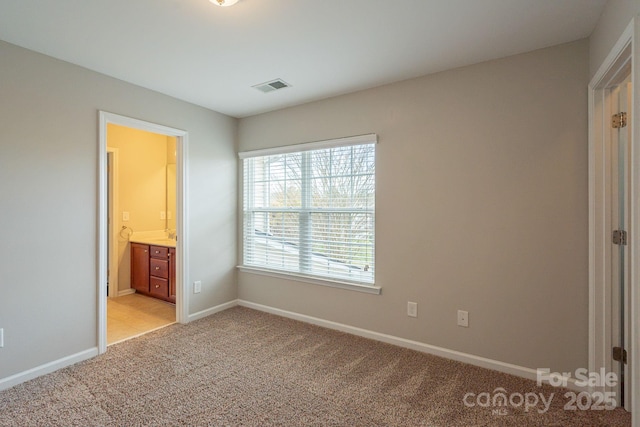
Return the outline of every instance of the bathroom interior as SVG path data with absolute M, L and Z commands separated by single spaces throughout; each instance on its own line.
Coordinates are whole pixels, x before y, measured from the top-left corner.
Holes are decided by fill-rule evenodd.
M 177 239 L 176 232 L 176 138 L 113 124 L 109 124 L 107 130 L 109 219 L 108 224 L 108 254 L 107 344 L 111 345 L 175 323 L 175 251 Z

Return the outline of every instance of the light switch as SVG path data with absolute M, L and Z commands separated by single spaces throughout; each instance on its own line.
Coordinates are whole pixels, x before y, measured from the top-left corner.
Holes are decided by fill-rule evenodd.
M 166 213 L 165 211 L 161 211 L 160 214 L 160 218 L 161 220 L 165 220 L 166 218 Z
M 123 210 L 122 215 L 122 220 L 125 221 L 129 221 L 130 217 L 129 212 L 124 212 Z

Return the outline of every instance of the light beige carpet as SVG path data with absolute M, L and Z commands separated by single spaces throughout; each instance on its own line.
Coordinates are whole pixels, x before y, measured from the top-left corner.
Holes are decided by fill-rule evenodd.
M 104 355 L 0 392 L 0 426 L 139 426 L 143 425 L 166 426 L 193 425 L 231 426 L 630 426 L 630 415 L 620 409 L 611 411 L 565 411 L 564 389 L 536 386 L 534 382 L 243 308 L 236 307 L 187 325 L 173 325 L 144 336 L 112 346 Z M 502 416 L 491 407 L 465 406 L 462 400 L 467 393 L 492 393 L 501 386 L 508 393 L 543 393 L 548 397 L 555 392 L 549 412 L 539 413 L 544 407 L 542 403 L 526 412 L 522 406 L 497 407 L 507 411 Z

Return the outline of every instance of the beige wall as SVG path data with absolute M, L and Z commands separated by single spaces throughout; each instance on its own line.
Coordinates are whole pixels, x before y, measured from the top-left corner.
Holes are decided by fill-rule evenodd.
M 609 0 L 606 5 L 595 29 L 590 38 L 590 77 L 595 74 L 627 26 L 636 15 L 640 14 L 640 1 L 636 0 Z
M 202 293 L 190 296 L 190 314 L 236 299 L 236 236 L 237 162 L 234 144 L 238 120 L 75 66 L 0 41 L 0 198 L 3 226 L 0 242 L 0 327 L 4 328 L 5 346 L 0 351 L 0 379 L 97 346 L 97 297 L 98 111 L 102 110 L 189 131 L 189 177 L 188 198 L 190 243 L 189 279 L 203 281 Z
M 118 206 L 119 210 L 116 214 L 119 219 L 121 225 L 129 227 L 129 231 L 135 232 L 156 231 L 164 231 L 167 227 L 167 221 L 161 218 L 161 213 L 170 210 L 175 212 L 175 206 L 170 209 L 167 208 L 167 164 L 169 160 L 169 140 L 175 138 L 131 128 L 109 124 L 107 131 L 107 146 L 118 150 Z M 125 290 L 130 288 L 130 248 L 128 240 L 118 237 L 118 282 L 119 290 Z M 123 221 L 123 212 L 129 212 L 129 221 Z M 172 162 L 175 163 L 175 155 Z
M 239 297 L 249 301 L 530 368 L 544 367 L 567 372 L 587 365 L 588 314 L 587 121 L 588 44 L 585 40 L 402 82 L 240 120 L 238 145 L 241 151 L 369 133 L 377 133 L 376 281 L 384 290 L 377 296 L 239 272 Z M 469 310 L 470 328 L 456 327 L 457 309 Z M 409 318 L 406 314 L 407 300 L 419 303 L 419 318 Z

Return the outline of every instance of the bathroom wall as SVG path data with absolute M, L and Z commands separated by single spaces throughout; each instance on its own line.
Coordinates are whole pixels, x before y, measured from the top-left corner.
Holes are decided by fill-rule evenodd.
M 176 188 L 176 143 L 177 141 L 175 137 L 167 136 L 167 228 L 174 231 L 176 228 Z
M 120 227 L 125 226 L 129 228 L 122 233 L 125 237 L 129 231 L 138 232 L 162 230 L 166 229 L 166 220 L 161 218 L 160 213 L 166 211 L 166 169 L 168 160 L 169 146 L 167 136 L 121 126 L 109 124 L 107 131 L 107 146 L 118 150 L 118 210 L 116 214 Z M 118 238 L 118 286 L 120 291 L 130 289 L 130 246 L 128 240 L 124 238 Z M 123 217 L 123 212 L 128 212 L 129 220 L 125 221 Z M 175 163 L 175 154 L 172 161 Z M 175 153 L 175 141 L 173 145 Z

